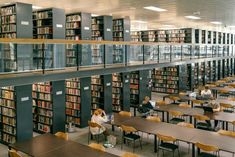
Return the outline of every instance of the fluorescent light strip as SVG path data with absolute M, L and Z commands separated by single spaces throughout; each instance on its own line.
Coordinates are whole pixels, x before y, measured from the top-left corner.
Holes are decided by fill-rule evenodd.
M 217 21 L 213 21 L 209 23 L 211 23 L 217 25 L 221 25 L 223 23 L 218 21 Z
M 151 6 L 147 6 L 143 8 L 149 10 L 154 11 L 161 12 L 168 11 L 166 9 L 158 8 L 160 7 Z
M 230 28 L 235 28 L 235 25 L 230 25 L 232 26 L 227 26 Z
M 135 20 L 133 21 L 130 22 L 137 23 L 148 23 L 146 21 Z
M 185 16 L 185 18 L 197 20 L 202 18 L 195 16 L 194 16 Z
M 96 17 L 100 15 L 95 14 L 91 14 L 92 17 Z

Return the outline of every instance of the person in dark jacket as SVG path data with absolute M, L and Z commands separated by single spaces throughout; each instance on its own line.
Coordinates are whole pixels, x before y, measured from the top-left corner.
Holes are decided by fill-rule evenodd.
M 138 109 L 138 111 L 143 115 L 141 116 L 145 117 L 150 114 L 150 110 L 154 108 L 153 107 L 150 101 L 150 98 L 147 96 L 146 95 L 142 103 L 142 104 Z

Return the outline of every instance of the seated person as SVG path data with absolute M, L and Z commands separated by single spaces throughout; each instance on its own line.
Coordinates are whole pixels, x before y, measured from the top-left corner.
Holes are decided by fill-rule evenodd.
M 97 109 L 96 111 L 95 109 L 93 116 L 92 114 L 91 122 L 94 122 L 100 125 L 102 127 L 100 128 L 91 128 L 90 132 L 91 130 L 92 134 L 96 135 L 94 134 L 99 134 L 103 133 L 106 137 L 108 135 L 106 129 L 103 125 L 104 123 L 108 121 L 108 119 L 106 115 L 105 111 L 104 111 L 101 109 Z
M 205 86 L 205 90 L 204 88 L 201 92 L 201 96 L 205 98 L 209 98 L 207 99 L 212 98 L 213 98 L 213 97 L 212 93 L 208 86 Z
M 142 104 L 138 109 L 139 112 L 143 114 L 143 116 L 145 116 L 149 114 L 151 109 L 153 109 L 154 108 L 150 101 L 150 98 L 147 96 L 146 95 L 142 103 Z
M 219 112 L 220 111 L 220 107 L 219 102 L 218 104 L 215 100 L 211 100 L 208 104 L 207 107 L 211 107 L 214 113 L 215 112 Z M 214 120 L 214 129 L 217 129 L 218 124 L 218 120 Z M 211 125 L 211 122 L 209 121 L 206 122 L 210 125 Z

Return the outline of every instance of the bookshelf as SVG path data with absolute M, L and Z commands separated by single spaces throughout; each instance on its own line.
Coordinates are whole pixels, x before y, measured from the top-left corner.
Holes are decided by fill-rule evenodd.
M 223 79 L 223 72 L 222 68 L 223 70 L 222 65 L 222 60 L 218 60 L 217 63 L 218 61 L 217 65 L 218 63 L 217 67 L 218 69 L 217 73 L 218 71 L 218 80 Z
M 122 18 L 120 19 L 114 19 L 113 22 L 113 41 L 130 41 L 130 19 L 128 18 Z M 113 63 L 116 64 L 120 63 L 124 63 L 125 47 L 124 45 L 113 45 Z
M 218 62 L 217 61 L 213 61 L 212 64 L 212 79 L 213 77 L 212 81 L 215 82 L 218 80 Z
M 91 108 L 93 111 L 99 108 L 103 109 L 107 113 L 111 113 L 112 111 L 112 106 L 110 102 L 112 102 L 112 75 L 96 75 L 91 77 L 91 103 L 92 107 Z
M 189 65 L 187 64 L 183 64 L 185 65 L 180 65 L 178 66 L 178 70 L 180 75 L 178 75 L 179 79 L 179 91 L 190 91 L 192 89 L 191 84 L 191 70 Z
M 205 85 L 205 75 L 206 77 L 205 72 L 205 62 L 203 62 L 199 63 L 198 80 L 199 86 L 201 86 Z
M 130 103 L 133 105 L 138 105 L 140 102 L 140 82 L 139 77 L 140 79 L 139 71 L 134 71 L 136 72 L 131 72 L 130 75 Z
M 206 63 L 205 61 L 205 84 L 210 83 L 214 82 L 212 80 L 212 66 L 211 61 L 207 61 Z
M 142 42 L 142 32 L 140 31 L 132 31 L 131 34 L 131 40 L 135 42 Z
M 17 142 L 15 141 L 20 141 L 30 139 L 32 136 L 32 118 L 31 114 L 32 108 L 31 101 L 32 103 L 32 95 L 31 97 L 32 90 L 30 85 L 23 85 L 25 86 L 20 86 L 12 87 L 14 86 L 5 87 L 1 87 L 0 92 L 1 92 L 0 99 L 0 134 L 1 134 L 0 138 L 0 142 L 4 144 L 11 144 Z M 24 122 L 24 124 L 21 123 Z
M 74 78 L 72 79 L 67 79 L 66 82 L 66 122 L 67 124 L 71 123 L 76 126 L 79 127 L 83 127 L 87 126 L 87 123 L 90 117 L 90 113 L 91 109 L 90 110 L 91 102 L 91 87 L 90 89 L 91 78 Z
M 194 70 L 192 70 L 194 75 L 193 76 L 194 84 L 193 85 L 193 89 L 197 89 L 199 85 L 199 63 L 193 63 L 192 65 L 193 69 Z
M 55 81 L 51 82 L 44 82 L 36 83 L 32 85 L 33 93 L 32 91 L 33 99 L 33 121 L 34 125 L 33 127 L 34 131 L 41 133 L 49 133 L 47 132 L 54 133 L 60 131 L 65 131 L 65 125 L 64 127 L 65 121 L 65 85 L 64 81 Z
M 152 77 L 154 84 L 152 88 L 153 93 L 154 92 L 165 93 L 178 93 L 179 91 L 179 70 L 177 66 L 175 67 L 167 67 L 159 69 L 154 69 L 152 72 Z
M 63 9 L 53 8 L 46 8 L 48 9 L 44 9 L 33 11 L 33 38 L 36 39 L 65 39 L 65 13 Z M 33 58 L 34 68 L 37 69 L 44 69 L 57 68 L 61 67 L 64 63 L 63 59 L 65 58 L 64 47 L 64 45 L 56 45 L 56 47 L 55 48 L 53 44 L 43 44 L 39 45 L 34 45 L 34 51 Z
M 91 40 L 91 14 L 87 13 L 75 12 L 77 13 L 74 13 L 66 14 L 66 39 L 69 40 Z M 75 67 L 78 65 L 90 65 L 91 63 L 91 47 L 89 46 L 87 47 L 83 45 L 69 44 L 67 45 L 66 46 L 66 67 Z M 78 59 L 79 57 L 80 59 L 80 60 Z
M 32 4 L 20 3 L 16 2 L 18 3 L 14 3 L 6 5 L 0 7 L 0 12 L 1 18 L 0 22 L 1 30 L 1 38 L 31 38 L 33 37 L 32 32 L 32 19 Z M 12 72 L 17 71 L 32 70 L 32 66 L 33 62 L 32 57 L 32 46 L 30 45 L 23 45 L 9 44 L 5 43 L 7 44 L 2 44 L 1 48 L 3 53 L 2 52 L 0 63 L 0 71 L 5 72 Z

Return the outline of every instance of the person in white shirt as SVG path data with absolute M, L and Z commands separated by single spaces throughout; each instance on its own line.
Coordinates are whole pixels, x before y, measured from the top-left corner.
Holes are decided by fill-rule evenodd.
M 205 86 L 205 89 L 201 91 L 201 96 L 203 97 L 207 97 L 212 98 L 213 96 L 211 91 L 208 86 Z
M 109 120 L 108 119 L 105 112 L 101 109 L 97 109 L 97 111 L 96 109 L 91 119 L 91 121 L 96 123 L 100 125 L 101 127 L 102 128 L 95 127 L 97 128 L 91 128 L 91 130 L 90 130 L 93 135 L 100 134 L 102 133 L 106 136 L 108 134 L 105 127 L 102 125 Z

